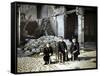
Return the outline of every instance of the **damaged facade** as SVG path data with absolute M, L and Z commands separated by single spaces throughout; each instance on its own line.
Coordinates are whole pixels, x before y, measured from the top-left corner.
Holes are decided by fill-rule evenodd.
M 32 41 L 29 39 L 33 39 L 33 42 L 36 39 L 38 39 L 43 36 L 48 37 L 48 36 L 57 37 L 61 36 L 64 37 L 65 41 L 67 39 L 71 40 L 74 36 L 75 37 L 78 39 L 79 43 L 82 48 L 87 47 L 86 43 L 87 44 L 91 45 L 91 43 L 95 44 L 95 48 L 96 46 L 96 38 L 97 18 L 97 8 L 90 7 L 72 6 L 67 6 L 49 5 L 34 5 L 23 4 L 18 6 L 17 18 L 18 16 L 17 22 L 18 20 L 17 29 L 17 39 L 18 46 L 25 44 L 24 42 L 27 41 Z M 53 40 L 53 38 L 50 39 Z

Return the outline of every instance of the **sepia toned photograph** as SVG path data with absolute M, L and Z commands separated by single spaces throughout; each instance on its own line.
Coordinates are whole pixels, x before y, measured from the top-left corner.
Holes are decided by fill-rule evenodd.
M 16 72 L 19 73 L 38 72 L 42 72 L 59 71 L 80 70 L 97 69 L 97 7 L 95 6 L 88 6 L 68 5 L 53 4 L 33 3 L 28 3 L 20 2 L 16 3 L 15 1 L 14 5 L 16 7 L 11 8 L 14 10 L 14 8 L 16 9 L 15 14 L 16 12 L 15 21 L 15 25 L 11 25 L 13 30 L 13 26 L 15 26 L 15 34 L 13 34 L 15 37 L 15 44 L 16 48 L 15 52 L 15 62 Z

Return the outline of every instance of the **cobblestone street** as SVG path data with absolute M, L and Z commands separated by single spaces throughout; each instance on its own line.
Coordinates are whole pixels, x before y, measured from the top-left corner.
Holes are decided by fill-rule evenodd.
M 64 63 L 58 63 L 46 65 L 44 65 L 43 56 L 39 56 L 35 55 L 28 57 L 20 57 L 16 58 L 18 59 L 17 64 L 17 71 L 20 72 L 32 72 L 45 71 L 60 70 L 76 69 L 81 69 L 92 68 L 96 68 L 96 51 L 91 50 L 93 51 L 82 51 L 81 49 L 81 54 L 79 56 L 79 60 L 75 61 L 67 61 Z

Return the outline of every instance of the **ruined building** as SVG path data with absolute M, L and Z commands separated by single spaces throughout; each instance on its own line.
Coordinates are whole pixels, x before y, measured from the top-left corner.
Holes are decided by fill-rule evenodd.
M 36 39 L 41 37 L 42 36 L 46 36 L 50 35 L 55 36 L 62 36 L 66 39 L 70 39 L 71 41 L 71 38 L 75 37 L 77 38 L 79 42 L 81 47 L 87 47 L 87 45 L 92 45 L 90 44 L 96 45 L 97 35 L 97 9 L 96 7 L 80 6 L 76 6 L 68 5 L 64 6 L 60 5 L 41 5 L 43 4 L 38 5 L 34 4 L 35 5 L 22 4 L 24 5 L 19 5 L 18 7 L 17 18 L 18 16 L 17 22 L 18 20 L 17 29 L 17 42 L 19 46 L 26 38 L 31 39 Z

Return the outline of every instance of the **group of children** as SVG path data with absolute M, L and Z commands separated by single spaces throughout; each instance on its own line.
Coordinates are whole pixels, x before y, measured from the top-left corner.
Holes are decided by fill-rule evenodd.
M 65 42 L 64 43 L 64 38 L 62 37 L 60 37 L 60 39 L 58 43 L 58 48 L 57 46 L 58 50 L 57 49 L 58 53 L 58 60 L 59 62 L 63 62 L 71 60 L 77 60 L 78 58 L 79 53 L 80 54 L 79 48 L 79 44 L 76 38 L 74 38 L 72 39 L 70 48 L 69 51 Z M 47 64 L 49 64 L 51 63 L 50 58 L 50 56 L 54 55 L 53 54 L 53 50 L 49 43 L 47 43 L 45 48 L 44 49 L 43 53 L 44 51 L 44 57 L 43 58 L 45 62 L 45 66 Z M 71 57 L 72 58 L 68 58 L 68 55 L 70 51 Z

